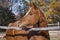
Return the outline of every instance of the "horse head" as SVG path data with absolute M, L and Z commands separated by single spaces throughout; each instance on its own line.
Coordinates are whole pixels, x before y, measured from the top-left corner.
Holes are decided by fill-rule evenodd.
M 36 24 L 36 22 L 37 24 L 40 19 L 41 21 L 43 17 L 44 20 L 43 21 L 45 20 L 46 21 L 44 16 L 40 9 L 33 3 L 32 3 L 30 8 L 29 9 L 29 10 L 24 17 L 23 17 L 19 20 L 19 24 L 20 28 L 22 26 L 32 26 Z

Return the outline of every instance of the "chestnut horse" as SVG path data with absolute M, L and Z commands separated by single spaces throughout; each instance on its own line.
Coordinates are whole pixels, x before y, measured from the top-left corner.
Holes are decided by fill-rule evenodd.
M 48 27 L 47 24 L 46 19 L 44 15 L 38 7 L 33 3 L 32 5 L 31 3 L 31 6 L 29 10 L 24 17 L 23 17 L 19 20 L 14 23 L 10 23 L 9 25 L 10 27 L 13 26 L 25 28 L 37 28 Z M 30 31 L 30 32 L 27 30 L 7 30 L 6 33 L 6 40 L 50 40 L 48 31 Z

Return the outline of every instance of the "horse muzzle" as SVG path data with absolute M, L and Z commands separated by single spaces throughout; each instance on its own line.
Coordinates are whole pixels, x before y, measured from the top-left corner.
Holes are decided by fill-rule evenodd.
M 28 31 L 26 30 L 32 29 L 25 26 L 27 25 L 21 24 L 20 23 L 19 27 L 22 28 L 22 29 Z

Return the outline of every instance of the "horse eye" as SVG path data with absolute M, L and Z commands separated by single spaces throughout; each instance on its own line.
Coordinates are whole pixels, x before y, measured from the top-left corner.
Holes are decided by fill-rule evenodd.
M 29 14 L 32 15 L 31 11 Z

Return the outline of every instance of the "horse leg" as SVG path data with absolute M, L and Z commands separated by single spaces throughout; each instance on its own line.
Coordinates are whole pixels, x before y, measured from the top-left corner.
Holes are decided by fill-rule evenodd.
M 28 40 L 27 37 L 28 36 L 15 36 L 15 40 Z
M 48 39 L 42 36 L 33 36 L 29 39 L 32 40 L 48 40 Z

